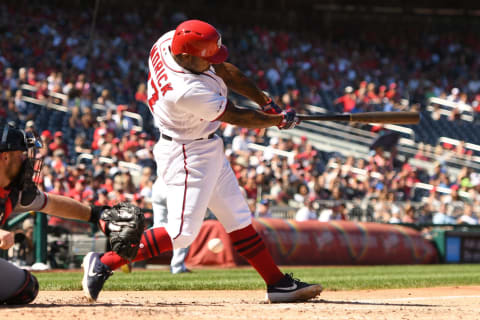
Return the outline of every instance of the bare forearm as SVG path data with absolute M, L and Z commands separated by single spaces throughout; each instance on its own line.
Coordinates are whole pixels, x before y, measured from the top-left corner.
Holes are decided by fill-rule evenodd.
M 279 125 L 282 121 L 283 117 L 282 115 L 272 114 L 267 114 L 263 112 L 251 109 L 239 108 L 235 106 L 229 101 L 227 105 L 227 110 L 224 114 L 219 120 L 225 122 L 239 126 L 247 128 L 266 128 Z
M 64 218 L 71 219 L 86 221 L 90 220 L 91 210 L 90 206 L 84 204 L 75 200 L 64 196 L 49 194 L 48 199 L 47 205 L 41 211 L 50 215 Z
M 279 125 L 282 120 L 282 116 L 276 115 L 272 115 L 266 114 L 255 110 L 247 109 L 243 113 L 241 117 L 236 118 L 235 120 L 230 123 L 243 127 L 248 128 L 266 128 Z
M 215 70 L 217 75 L 221 77 L 224 81 L 229 89 L 248 98 L 261 106 L 267 104 L 269 98 L 255 85 L 253 81 L 246 77 L 237 67 L 232 64 L 226 62 L 218 65 L 214 65 Z

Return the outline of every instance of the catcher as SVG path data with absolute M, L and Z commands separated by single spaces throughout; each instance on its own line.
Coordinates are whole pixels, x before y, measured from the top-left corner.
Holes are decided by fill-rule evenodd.
M 121 203 L 113 207 L 89 206 L 67 197 L 45 193 L 38 190 L 36 182 L 42 167 L 42 160 L 36 158 L 36 151 L 41 145 L 35 136 L 28 136 L 21 130 L 10 125 L 0 128 L 0 228 L 4 225 L 8 217 L 13 213 L 36 211 L 64 218 L 81 220 L 99 224 L 100 228 L 110 239 L 112 249 L 127 260 L 136 256 L 141 237 L 144 230 L 144 218 L 139 208 L 127 203 Z M 39 287 L 37 279 L 29 271 L 21 269 L 5 260 L 0 259 L 0 304 L 13 304 L 18 305 L 31 303 L 38 294 Z M 14 234 L 6 230 L 0 229 L 0 249 L 6 250 L 14 245 Z

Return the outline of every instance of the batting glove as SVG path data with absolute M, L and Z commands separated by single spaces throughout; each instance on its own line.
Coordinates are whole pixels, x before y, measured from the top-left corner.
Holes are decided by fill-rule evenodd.
M 280 112 L 283 117 L 282 121 L 278 126 L 278 128 L 282 130 L 287 129 L 291 129 L 295 127 L 296 125 L 300 123 L 300 121 L 296 115 L 296 114 L 295 110 L 291 109 L 288 110 Z
M 269 100 L 266 105 L 265 105 L 261 107 L 263 112 L 270 114 L 281 114 L 283 111 L 270 97 Z

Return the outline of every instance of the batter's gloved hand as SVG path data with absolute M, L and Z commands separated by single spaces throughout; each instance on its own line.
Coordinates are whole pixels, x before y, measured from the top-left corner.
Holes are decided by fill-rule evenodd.
M 291 109 L 287 110 L 283 110 L 281 114 L 283 117 L 282 121 L 278 126 L 279 129 L 291 129 L 295 127 L 296 125 L 300 123 L 300 121 L 296 115 L 296 114 L 295 110 Z
M 266 105 L 265 105 L 261 107 L 263 112 L 270 114 L 281 114 L 283 111 L 270 97 L 269 100 Z
M 136 257 L 139 247 L 140 241 L 144 231 L 145 225 L 145 218 L 140 208 L 130 203 L 123 202 L 111 207 L 103 207 L 100 216 L 99 224 L 104 232 L 109 238 L 112 249 L 114 251 L 123 258 L 127 260 L 132 260 Z

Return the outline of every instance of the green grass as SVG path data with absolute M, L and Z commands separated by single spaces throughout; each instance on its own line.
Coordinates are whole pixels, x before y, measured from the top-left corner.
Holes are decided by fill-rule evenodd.
M 480 265 L 469 265 L 464 264 L 460 265 L 369 266 L 343 267 L 282 267 L 283 272 L 293 272 L 295 277 L 307 282 L 321 283 L 328 291 L 340 290 L 407 288 L 460 285 L 480 285 Z M 172 275 L 166 270 L 152 270 L 134 269 L 133 273 L 127 274 L 117 271 L 105 284 L 104 290 L 236 290 L 265 289 L 265 283 L 253 269 L 245 268 L 238 269 L 195 269 L 193 273 L 176 275 Z M 34 272 L 38 279 L 42 290 L 81 290 L 82 272 Z

